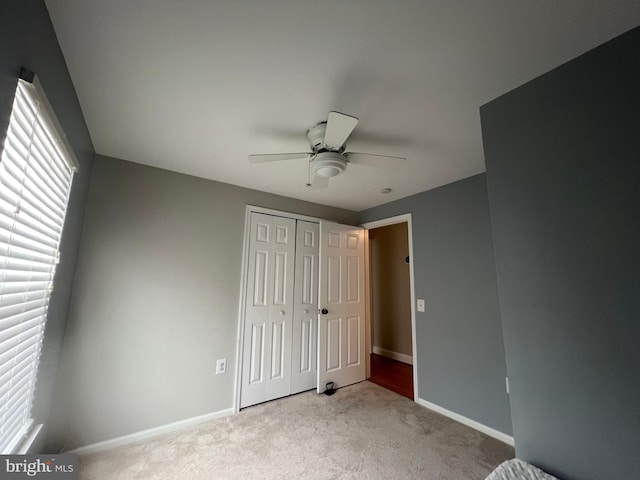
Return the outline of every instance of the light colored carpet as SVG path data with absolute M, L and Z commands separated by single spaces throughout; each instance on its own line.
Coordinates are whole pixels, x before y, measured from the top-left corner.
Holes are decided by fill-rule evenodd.
M 339 389 L 332 397 L 308 392 L 244 409 L 239 414 L 143 442 L 80 458 L 80 480 L 110 479 L 190 479 L 401 479 L 482 480 L 501 462 L 514 456 L 512 447 L 429 410 L 395 393 L 369 382 L 362 383 Z

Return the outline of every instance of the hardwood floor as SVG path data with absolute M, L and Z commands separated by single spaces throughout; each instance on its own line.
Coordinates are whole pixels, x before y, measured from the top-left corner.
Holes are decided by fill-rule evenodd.
M 371 354 L 371 374 L 370 381 L 391 390 L 412 400 L 414 399 L 413 384 L 413 366 L 408 364 L 376 354 Z

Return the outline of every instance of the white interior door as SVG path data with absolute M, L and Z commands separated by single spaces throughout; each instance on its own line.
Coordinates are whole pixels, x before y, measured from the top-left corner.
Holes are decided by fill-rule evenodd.
M 319 259 L 319 225 L 315 223 L 297 220 L 294 301 L 292 366 L 291 394 L 297 393 L 315 388 L 317 384 L 317 343 Z
M 249 259 L 248 263 L 243 346 L 243 364 L 241 394 L 241 408 L 291 394 L 291 365 L 295 242 L 296 238 L 296 220 L 256 213 L 252 213 L 250 225 Z
M 335 389 L 365 380 L 366 371 L 365 350 L 365 309 L 364 286 L 364 229 L 322 221 L 320 225 L 320 285 L 319 304 L 321 311 L 319 316 L 318 371 L 317 393 L 323 392 L 327 382 L 333 381 Z

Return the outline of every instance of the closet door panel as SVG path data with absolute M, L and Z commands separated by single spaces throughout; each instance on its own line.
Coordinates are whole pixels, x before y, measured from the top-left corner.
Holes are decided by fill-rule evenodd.
M 249 258 L 246 283 L 242 373 L 241 386 L 241 408 L 291 394 L 291 367 L 294 274 L 296 231 L 296 220 L 257 213 L 252 213 L 250 224 Z
M 296 252 L 294 302 L 291 389 L 292 394 L 312 389 L 317 387 L 317 365 L 318 285 L 319 224 L 298 220 L 296 230 Z

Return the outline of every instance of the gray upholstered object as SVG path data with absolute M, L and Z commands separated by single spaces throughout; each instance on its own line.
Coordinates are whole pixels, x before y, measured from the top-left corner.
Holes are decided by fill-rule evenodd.
M 485 480 L 558 480 L 556 477 L 552 476 L 533 466 L 519 459 L 512 459 L 504 462 L 497 467 Z

